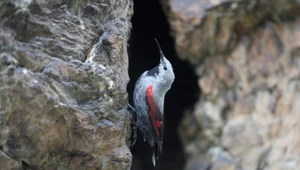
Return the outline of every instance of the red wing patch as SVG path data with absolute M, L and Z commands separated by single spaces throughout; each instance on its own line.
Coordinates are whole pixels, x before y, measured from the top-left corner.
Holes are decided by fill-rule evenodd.
M 154 100 L 153 95 L 153 85 L 152 87 L 151 85 L 147 87 L 146 92 L 147 100 L 149 108 L 149 116 L 152 123 L 152 125 L 155 131 L 156 135 L 157 144 L 158 144 L 160 152 L 162 152 L 162 148 L 163 132 L 163 116 Z

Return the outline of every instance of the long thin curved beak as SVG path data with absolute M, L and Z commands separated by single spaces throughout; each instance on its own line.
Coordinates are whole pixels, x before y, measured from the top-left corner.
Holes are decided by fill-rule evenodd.
M 156 38 L 154 38 L 158 47 L 160 54 L 160 60 L 162 61 L 164 57 L 164 55 L 160 45 Z

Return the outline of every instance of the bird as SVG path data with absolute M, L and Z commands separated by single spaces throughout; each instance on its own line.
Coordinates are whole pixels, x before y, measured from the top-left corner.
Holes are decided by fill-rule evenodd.
M 133 106 L 128 105 L 130 109 L 134 112 L 136 117 L 134 125 L 134 141 L 132 145 L 134 145 L 136 141 L 137 136 L 136 129 L 138 129 L 143 133 L 144 141 L 147 140 L 152 150 L 152 161 L 154 168 L 156 164 L 156 161 L 162 153 L 164 130 L 164 107 L 165 95 L 170 89 L 175 79 L 175 75 L 171 64 L 165 56 L 157 39 L 155 39 L 159 52 L 160 56 L 160 60 L 158 65 L 151 70 L 147 70 L 140 76 L 136 82 L 134 90 L 133 99 Z

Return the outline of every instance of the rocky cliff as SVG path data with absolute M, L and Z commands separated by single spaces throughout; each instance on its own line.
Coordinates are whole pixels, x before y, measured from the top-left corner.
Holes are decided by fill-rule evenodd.
M 129 80 L 128 69 L 127 42 L 131 25 L 130 21 L 133 11 L 133 5 L 131 0 L 119 1 L 106 0 L 102 1 L 77 0 L 73 1 L 64 0 L 44 1 L 20 0 L 5 0 L 0 2 L 0 155 L 0 170 L 21 169 L 99 169 L 107 170 L 130 169 L 131 163 L 131 153 L 126 143 L 129 136 L 129 117 L 126 109 L 127 101 L 126 87 Z
M 295 170 L 300 169 L 300 126 L 299 122 L 300 114 L 300 19 L 299 15 L 300 3 L 296 0 L 259 0 L 255 1 L 249 0 L 208 0 L 204 1 L 192 0 L 185 1 L 176 0 L 161 1 L 172 29 L 172 34 L 176 42 L 176 49 L 181 59 L 188 60 L 199 77 L 198 84 L 202 94 L 192 110 L 187 111 L 179 129 L 181 139 L 187 159 L 185 170 L 265 170 L 269 169 L 276 170 Z

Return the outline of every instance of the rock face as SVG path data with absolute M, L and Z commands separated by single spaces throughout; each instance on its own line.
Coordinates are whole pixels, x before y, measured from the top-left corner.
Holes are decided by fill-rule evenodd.
M 105 170 L 130 169 L 131 163 L 131 153 L 126 143 L 130 133 L 129 127 L 130 123 L 126 107 L 127 103 L 127 96 L 126 87 L 129 80 L 128 71 L 127 41 L 131 25 L 130 21 L 133 11 L 133 5 L 131 0 L 119 1 L 106 0 L 102 1 L 77 0 L 73 1 L 62 0 L 46 1 L 18 0 L 5 0 L 0 2 L 0 160 L 1 170 L 22 169 L 100 169 Z
M 186 112 L 181 124 L 179 131 L 187 158 L 186 170 L 251 170 L 255 169 L 264 170 L 270 169 L 275 170 L 300 170 L 300 123 L 300 32 L 299 1 L 293 0 L 282 1 L 278 0 L 271 1 L 265 0 L 256 1 L 246 0 L 222 0 L 218 1 L 210 0 L 203 1 L 193 0 L 186 1 L 174 0 L 162 2 L 170 23 L 176 43 L 176 49 L 181 58 L 190 61 L 199 77 L 199 87 L 202 93 L 193 110 Z

